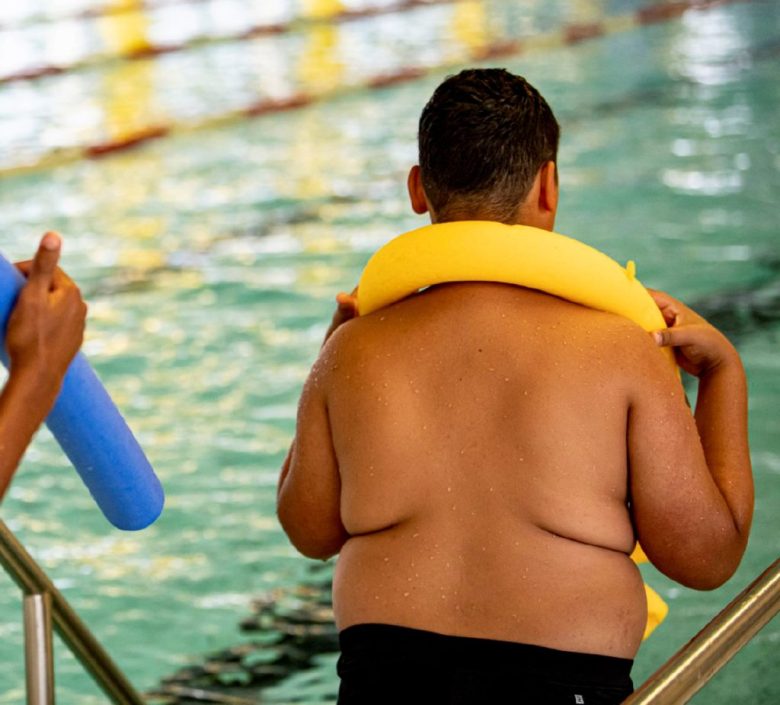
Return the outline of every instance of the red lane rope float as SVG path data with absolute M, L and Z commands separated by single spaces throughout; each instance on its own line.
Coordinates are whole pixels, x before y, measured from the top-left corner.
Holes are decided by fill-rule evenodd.
M 159 126 L 152 126 L 131 134 L 120 139 L 109 142 L 92 145 L 83 148 L 83 156 L 89 158 L 97 158 L 108 154 L 126 150 L 146 142 L 166 136 L 171 130 L 170 126 L 163 125 Z
M 377 6 L 369 5 L 363 8 L 347 9 L 324 17 L 297 17 L 287 22 L 253 25 L 239 32 L 221 35 L 200 34 L 178 43 L 149 45 L 121 53 L 95 53 L 65 65 L 54 64 L 32 67 L 16 72 L 0 76 L 0 85 L 16 82 L 36 80 L 44 77 L 66 73 L 73 73 L 117 61 L 130 61 L 147 59 L 162 55 L 213 45 L 241 42 L 268 36 L 275 36 L 300 31 L 315 26 L 326 24 L 334 24 L 440 5 L 464 3 L 471 0 L 399 0 L 398 2 Z M 150 5 L 150 10 L 166 6 Z M 137 10 L 124 14 L 139 14 Z
M 680 0 L 655 6 L 648 6 L 633 13 L 612 16 L 595 23 L 571 23 L 551 32 L 537 34 L 522 40 L 502 40 L 478 49 L 464 52 L 464 57 L 425 67 L 403 67 L 395 71 L 378 74 L 359 84 L 344 85 L 318 92 L 296 92 L 284 98 L 264 98 L 244 107 L 220 114 L 205 116 L 200 119 L 147 126 L 120 139 L 84 146 L 69 147 L 50 151 L 32 163 L 0 168 L 0 177 L 21 173 L 43 170 L 80 160 L 100 158 L 136 147 L 150 141 L 174 134 L 182 134 L 221 127 L 255 117 L 297 109 L 340 96 L 372 89 L 380 89 L 416 80 L 441 71 L 460 68 L 466 61 L 481 61 L 535 51 L 554 49 L 608 35 L 631 30 L 646 25 L 673 20 L 688 10 L 702 11 L 716 7 L 750 0 Z

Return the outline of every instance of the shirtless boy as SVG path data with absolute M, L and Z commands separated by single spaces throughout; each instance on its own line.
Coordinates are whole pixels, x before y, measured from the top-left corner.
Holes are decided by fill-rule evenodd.
M 495 283 L 456 283 L 433 287 L 371 315 L 354 318 L 354 299 L 342 294 L 328 337 L 302 392 L 294 441 L 280 477 L 277 514 L 292 543 L 306 556 L 322 559 L 338 554 L 332 597 L 341 644 L 339 704 L 471 703 L 619 703 L 631 691 L 630 668 L 644 631 L 646 602 L 640 573 L 629 557 L 637 539 L 657 569 L 685 586 L 706 590 L 722 585 L 736 570 L 747 544 L 754 497 L 747 439 L 746 382 L 739 355 L 723 335 L 685 305 L 661 292 L 652 293 L 670 328 L 650 335 L 625 318 L 583 307 L 534 290 Z M 419 132 L 420 164 L 411 168 L 408 185 L 412 208 L 434 221 L 491 220 L 553 229 L 558 197 L 556 164 L 559 127 L 546 101 L 523 79 L 500 69 L 465 71 L 441 84 L 422 113 Z M 695 418 L 687 406 L 682 387 L 658 347 L 672 345 L 682 368 L 700 379 Z

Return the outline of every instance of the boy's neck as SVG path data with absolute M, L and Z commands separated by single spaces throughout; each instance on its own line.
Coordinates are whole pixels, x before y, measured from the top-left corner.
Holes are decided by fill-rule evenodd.
M 458 212 L 439 219 L 434 213 L 430 213 L 431 221 L 433 224 L 449 222 L 466 221 L 489 221 L 502 222 L 509 225 L 521 225 L 539 228 L 550 231 L 553 230 L 554 222 L 554 214 L 532 214 L 524 212 L 521 210 L 511 222 L 497 219 L 490 214 L 482 212 Z

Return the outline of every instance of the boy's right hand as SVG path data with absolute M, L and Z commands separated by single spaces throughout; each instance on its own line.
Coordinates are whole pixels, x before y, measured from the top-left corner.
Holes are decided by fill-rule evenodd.
M 12 377 L 26 376 L 36 388 L 58 390 L 68 366 L 82 344 L 85 326 L 87 308 L 75 283 L 57 266 L 61 248 L 61 239 L 56 233 L 46 233 L 33 260 L 17 263 L 17 268 L 27 277 L 8 322 L 6 341 Z
M 324 345 L 337 328 L 346 322 L 358 316 L 358 305 L 357 294 L 358 290 L 356 286 L 350 295 L 344 292 L 339 292 L 336 297 L 337 307 L 325 336 L 323 343 Z
M 738 352 L 724 335 L 701 316 L 681 302 L 665 292 L 649 289 L 650 293 L 666 321 L 668 328 L 653 332 L 654 339 L 659 346 L 673 347 L 678 365 L 690 374 L 699 377 L 712 371 L 724 363 L 739 361 Z

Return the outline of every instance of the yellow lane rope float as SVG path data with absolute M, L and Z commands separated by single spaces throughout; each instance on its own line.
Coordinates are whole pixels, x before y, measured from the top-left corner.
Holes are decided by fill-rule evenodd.
M 378 250 L 367 263 L 358 285 L 358 312 L 365 315 L 396 302 L 429 286 L 455 281 L 491 281 L 534 288 L 588 307 L 617 314 L 632 320 L 648 332 L 667 327 L 663 317 L 653 299 L 636 277 L 635 264 L 630 261 L 625 268 L 603 253 L 577 240 L 538 228 L 487 221 L 460 221 L 426 226 L 398 236 Z M 657 593 L 645 584 L 648 607 L 648 618 L 644 635 L 645 639 L 666 616 L 668 607 Z M 646 562 L 647 558 L 638 544 L 631 557 L 636 563 Z M 672 349 L 664 348 L 664 352 L 677 370 Z

